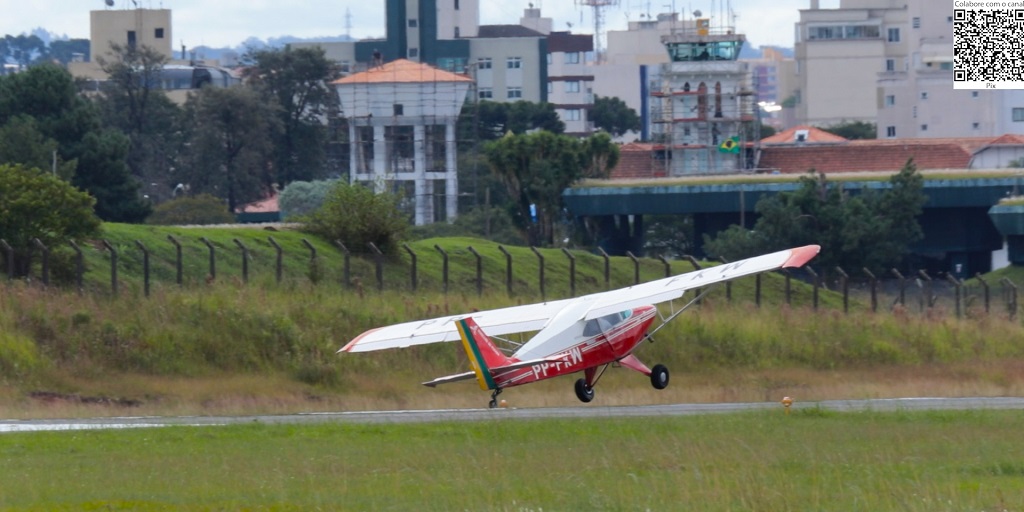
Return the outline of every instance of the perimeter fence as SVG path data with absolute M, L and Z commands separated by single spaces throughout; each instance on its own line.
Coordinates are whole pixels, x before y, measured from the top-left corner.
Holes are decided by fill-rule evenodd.
M 579 294 L 614 289 L 674 275 L 673 262 L 682 267 L 677 273 L 703 269 L 721 262 L 699 261 L 691 255 L 682 260 L 640 258 L 627 251 L 628 271 L 631 280 L 613 282 L 612 261 L 617 260 L 600 249 L 603 284 L 590 275 L 583 286 L 577 274 L 577 258 L 596 256 L 588 251 L 529 248 L 536 260 L 530 264 L 517 263 L 513 253 L 503 246 L 496 246 L 504 261 L 500 266 L 470 245 L 461 252 L 435 245 L 428 255 L 404 243 L 401 247 L 408 258 L 399 265 L 388 264 L 384 253 L 371 242 L 366 255 L 356 255 L 342 240 L 335 241 L 336 253 L 326 254 L 307 239 L 301 238 L 301 247 L 287 249 L 270 235 L 260 247 L 251 247 L 238 238 L 231 239 L 231 245 L 200 237 L 206 274 L 201 278 L 208 286 L 218 282 L 218 262 L 236 259 L 231 268 L 239 273 L 232 278 L 244 286 L 250 282 L 252 262 L 259 257 L 264 271 L 271 267 L 278 286 L 286 280 L 307 280 L 315 286 L 333 281 L 323 277 L 324 259 L 340 259 L 340 275 L 337 280 L 343 289 L 364 293 L 370 274 L 375 290 L 427 291 L 418 268 L 425 262 L 440 266 L 440 280 L 431 283 L 441 293 L 474 291 L 478 296 L 502 286 L 508 295 L 539 295 L 542 301 L 552 294 L 552 282 L 567 283 L 568 289 L 556 294 L 574 297 Z M 908 314 L 971 316 L 996 314 L 1016 321 L 1019 309 L 1017 284 L 1006 277 L 992 282 L 980 275 L 965 281 L 950 274 L 932 275 L 922 270 L 907 276 L 893 268 L 885 275 L 877 275 L 865 268 L 853 273 L 839 267 L 829 270 L 807 265 L 802 268 L 777 271 L 783 281 L 781 287 L 775 285 L 767 292 L 782 295 L 766 302 L 793 305 L 796 300 L 816 310 L 822 308 Z M 102 240 L 90 247 L 104 253 L 109 263 L 109 293 L 116 297 L 122 293 L 119 271 L 125 251 L 134 251 L 133 262 L 141 262 L 139 287 L 143 297 L 150 297 L 153 257 L 171 266 L 176 286 L 186 286 L 185 268 L 197 265 L 186 265 L 186 241 L 168 234 L 168 246 L 157 250 L 135 239 L 132 248 Z M 724 283 L 712 298 L 732 302 L 746 293 L 759 308 L 766 299 L 763 273 Z M 23 278 L 44 287 L 51 287 L 51 248 L 34 238 L 26 267 L 35 271 Z M 80 293 L 85 293 L 86 249 L 71 240 L 66 245 L 74 252 L 70 283 Z M 306 260 L 300 276 L 285 276 L 285 254 L 299 253 Z M 16 279 L 15 250 L 0 238 L 8 282 Z M 452 258 L 458 254 L 460 268 L 473 268 L 469 278 L 452 282 Z M 385 279 L 387 271 L 403 274 L 400 279 Z M 360 262 L 362 272 L 353 271 L 353 263 Z M 697 302 L 708 299 L 697 289 Z M 535 276 L 521 275 L 535 266 Z M 663 268 L 663 274 L 652 272 L 652 266 Z M 196 257 L 194 240 L 189 256 Z M 554 269 L 552 258 L 562 259 Z M 560 275 L 553 280 L 551 269 Z

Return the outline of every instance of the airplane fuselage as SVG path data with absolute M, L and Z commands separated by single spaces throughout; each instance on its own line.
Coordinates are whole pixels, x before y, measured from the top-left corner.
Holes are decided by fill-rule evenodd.
M 492 377 L 499 388 L 517 386 L 563 375 L 571 374 L 618 361 L 630 355 L 639 343 L 645 339 L 645 335 L 655 318 L 657 309 L 653 306 L 643 306 L 633 309 L 629 317 L 608 329 L 594 336 L 586 337 L 557 354 L 557 360 L 537 364 L 504 372 L 495 372 Z

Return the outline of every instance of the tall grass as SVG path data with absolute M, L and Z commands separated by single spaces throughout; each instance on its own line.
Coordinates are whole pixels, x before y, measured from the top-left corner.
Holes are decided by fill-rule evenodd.
M 464 357 L 454 345 L 444 344 L 365 354 L 335 354 L 338 349 L 357 334 L 374 327 L 408 320 L 511 305 L 521 301 L 498 293 L 477 297 L 473 294 L 345 292 L 312 284 L 294 283 L 283 288 L 228 285 L 192 289 L 162 288 L 148 298 L 120 298 L 46 290 L 23 284 L 7 285 L 0 294 L 0 366 L 6 386 L 26 391 L 38 388 L 77 393 L 83 386 L 138 398 L 159 396 L 160 390 L 115 388 L 111 376 L 139 375 L 170 379 L 214 379 L 229 376 L 261 376 L 320 395 L 379 398 L 395 403 L 420 391 L 417 382 L 465 370 Z M 970 320 L 856 312 L 846 315 L 834 310 L 813 311 L 804 306 L 766 305 L 759 307 L 712 296 L 658 333 L 638 354 L 644 361 L 666 364 L 677 372 L 705 374 L 716 371 L 749 371 L 803 369 L 815 371 L 860 370 L 865 368 L 998 363 L 1024 359 L 1021 324 L 993 317 Z

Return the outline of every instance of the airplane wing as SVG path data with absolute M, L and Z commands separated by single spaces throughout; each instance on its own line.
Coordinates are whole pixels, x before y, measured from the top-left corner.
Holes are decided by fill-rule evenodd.
M 454 341 L 460 339 L 454 321 L 471 316 L 486 333 L 493 336 L 543 330 L 560 312 L 575 317 L 560 319 L 573 322 L 579 319 L 591 319 L 640 306 L 660 303 L 680 298 L 685 291 L 765 271 L 802 266 L 816 255 L 821 248 L 815 244 L 755 257 L 620 289 L 588 295 L 583 297 L 469 313 L 403 323 L 369 330 L 359 335 L 343 347 L 339 352 L 362 352 L 441 342 Z
M 359 335 L 342 348 L 339 352 L 360 352 L 407 347 L 416 345 L 459 340 L 459 335 L 456 329 L 455 321 L 472 315 L 478 325 L 490 335 L 497 336 L 513 333 L 536 331 L 542 329 L 549 319 L 570 303 L 572 299 L 560 300 L 449 316 L 403 323 L 369 330 Z
M 686 291 L 758 273 L 780 269 L 801 267 L 819 253 L 820 245 L 809 245 L 737 261 L 608 292 L 600 293 L 584 317 L 588 320 L 636 307 L 670 301 L 681 297 Z

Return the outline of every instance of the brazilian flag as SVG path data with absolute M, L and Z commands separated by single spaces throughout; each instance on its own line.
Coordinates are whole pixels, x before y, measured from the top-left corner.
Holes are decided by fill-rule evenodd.
M 733 136 L 723 141 L 718 147 L 719 151 L 723 153 L 729 153 L 738 154 L 740 151 L 739 136 Z

